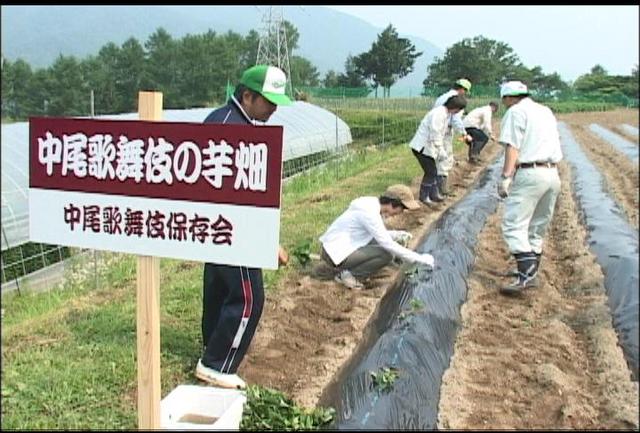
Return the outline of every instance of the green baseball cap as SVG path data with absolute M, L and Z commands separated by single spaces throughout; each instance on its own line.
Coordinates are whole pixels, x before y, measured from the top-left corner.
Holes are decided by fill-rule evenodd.
M 259 93 L 265 98 L 276 105 L 289 105 L 293 103 L 285 93 L 286 85 L 286 75 L 282 70 L 274 66 L 264 65 L 256 65 L 247 69 L 242 75 L 240 82 L 248 88 Z

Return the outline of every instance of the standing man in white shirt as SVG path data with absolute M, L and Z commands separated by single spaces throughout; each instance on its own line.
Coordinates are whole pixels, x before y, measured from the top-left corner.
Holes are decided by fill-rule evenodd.
M 447 157 L 445 143 L 450 126 L 451 118 L 466 107 L 466 100 L 461 95 L 456 95 L 449 98 L 444 105 L 433 108 L 426 114 L 409 144 L 424 173 L 421 183 L 419 196 L 419 200 L 426 204 L 444 201 L 437 186 L 437 161 Z
M 469 162 L 476 164 L 480 162 L 479 154 L 486 144 L 489 139 L 495 140 L 492 130 L 492 116 L 498 109 L 498 103 L 491 101 L 487 105 L 476 108 L 472 110 L 464 117 L 463 124 L 468 135 L 472 137 L 472 141 L 469 144 L 468 154 Z
M 556 118 L 549 108 L 530 99 L 527 86 L 519 81 L 508 81 L 501 86 L 501 99 L 507 110 L 502 120 L 499 141 L 506 148 L 501 178 L 498 184 L 498 194 L 505 200 L 502 224 L 503 237 L 517 263 L 517 275 L 514 282 L 500 290 L 505 294 L 516 294 L 527 288 L 537 286 L 536 278 L 542 254 L 543 239 L 554 212 L 556 200 L 560 190 L 561 184 L 556 164 L 562 159 L 562 155 Z
M 453 137 L 454 133 L 460 134 L 465 141 L 469 143 L 472 139 L 471 136 L 467 135 L 462 120 L 462 110 L 454 116 L 451 116 L 449 128 L 444 142 L 446 153 L 440 158 L 436 160 L 437 170 L 438 174 L 437 179 L 438 188 L 441 195 L 449 195 L 449 189 L 447 183 L 448 173 L 453 167 L 455 162 L 453 154 Z M 471 83 L 468 79 L 462 78 L 456 81 L 452 89 L 438 97 L 434 103 L 433 108 L 444 105 L 447 100 L 454 96 L 465 96 L 467 92 L 471 90 Z
M 360 289 L 364 286 L 358 279 L 371 275 L 390 263 L 395 256 L 407 261 L 421 263 L 433 267 L 435 259 L 429 254 L 420 254 L 402 246 L 398 242 L 406 243 L 411 237 L 410 233 L 403 231 L 387 230 L 382 219 L 397 215 L 408 209 L 413 210 L 420 207 L 408 186 L 398 184 L 390 186 L 380 197 L 365 196 L 353 200 L 346 211 L 339 216 L 319 239 L 321 243 L 321 257 L 335 273 L 335 280 L 352 289 Z

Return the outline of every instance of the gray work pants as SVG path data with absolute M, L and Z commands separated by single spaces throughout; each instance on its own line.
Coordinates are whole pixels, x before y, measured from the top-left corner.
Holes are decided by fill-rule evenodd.
M 505 200 L 502 227 L 503 237 L 509 249 L 512 254 L 533 252 L 539 255 L 542 251 L 543 239 L 554 212 L 556 201 L 561 189 L 561 184 L 557 168 L 528 168 L 526 169 L 518 169 L 514 178 L 510 194 Z
M 333 268 L 336 274 L 344 270 L 349 270 L 354 277 L 359 278 L 367 277 L 375 273 L 382 268 L 390 263 L 393 259 L 393 255 L 383 248 L 373 239 L 370 243 L 362 247 L 353 252 L 338 265 L 334 264 L 330 257 L 322 247 L 321 257 L 329 266 Z

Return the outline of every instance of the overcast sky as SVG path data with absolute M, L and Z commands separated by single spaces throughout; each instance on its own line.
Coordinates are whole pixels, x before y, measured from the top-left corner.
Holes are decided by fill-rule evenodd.
M 558 72 L 564 80 L 573 81 L 579 76 L 588 72 L 595 64 L 600 64 L 612 75 L 629 75 L 633 67 L 638 63 L 639 39 L 639 6 L 556 6 L 548 5 L 530 6 L 326 6 L 356 16 L 382 29 L 391 23 L 399 33 L 418 36 L 434 44 L 444 51 L 456 42 L 479 35 L 508 44 L 526 67 L 541 66 L 544 73 Z

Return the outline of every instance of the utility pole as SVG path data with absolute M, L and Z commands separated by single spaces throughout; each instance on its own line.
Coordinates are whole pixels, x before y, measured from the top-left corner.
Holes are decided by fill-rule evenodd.
M 95 90 L 91 89 L 90 94 L 90 112 L 92 119 L 95 115 L 94 104 L 94 91 Z
M 287 76 L 288 80 L 289 95 L 293 97 L 293 91 L 288 49 L 286 33 L 286 29 L 283 22 L 283 12 L 282 7 L 277 7 L 269 6 L 263 15 L 262 20 L 262 29 L 259 42 L 256 64 L 266 64 L 276 66 L 283 70 Z

